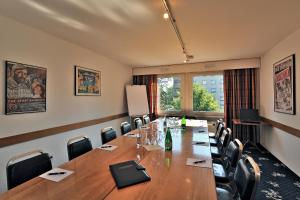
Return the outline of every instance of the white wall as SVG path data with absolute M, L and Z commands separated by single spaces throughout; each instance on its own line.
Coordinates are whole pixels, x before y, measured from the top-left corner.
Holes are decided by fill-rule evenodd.
M 125 84 L 131 83 L 132 72 L 131 68 L 88 50 L 75 45 L 4 17 L 0 17 L 0 75 L 0 137 L 4 137 L 57 126 L 89 120 L 122 113 L 127 112 L 127 107 L 125 97 Z M 47 68 L 47 112 L 40 113 L 12 115 L 8 116 L 4 114 L 5 109 L 5 70 L 4 61 L 7 60 L 29 64 Z M 92 140 L 94 146 L 101 144 L 99 133 L 101 127 L 108 126 L 113 126 L 119 131 L 120 122 L 128 118 L 125 118 L 56 135 L 39 139 L 32 141 L 3 148 L 0 148 L 0 191 L 6 190 L 6 181 L 5 166 L 8 159 L 14 155 L 34 149 L 41 149 L 49 153 L 54 156 L 53 161 L 54 167 L 66 161 L 67 161 L 66 143 L 69 138 L 78 135 L 88 135 Z M 101 82 L 102 96 L 74 96 L 74 65 L 77 65 L 101 71 Z
M 261 59 L 260 80 L 260 107 L 261 115 L 264 117 L 272 120 L 295 128 L 300 129 L 300 81 L 300 28 L 298 30 L 279 43 L 265 54 Z M 283 113 L 274 112 L 273 73 L 273 64 L 278 61 L 292 54 L 296 54 L 296 115 L 282 114 Z M 261 134 L 261 144 L 265 147 L 274 155 L 286 165 L 300 177 L 300 138 L 294 136 L 276 128 L 265 125 L 263 124 Z

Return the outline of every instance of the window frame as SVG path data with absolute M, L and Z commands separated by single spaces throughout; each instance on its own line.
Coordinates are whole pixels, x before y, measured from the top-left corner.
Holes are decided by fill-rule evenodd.
M 214 119 L 223 118 L 224 116 L 224 112 L 219 112 L 197 111 L 193 111 L 193 77 L 195 76 L 216 75 L 223 75 L 223 79 L 224 75 L 223 71 L 215 71 L 213 72 L 203 72 L 181 73 L 174 73 L 157 75 L 157 80 L 158 78 L 169 77 L 173 77 L 175 76 L 180 77 L 181 81 L 180 87 L 181 99 L 181 110 L 179 111 L 166 111 L 160 110 L 160 99 L 159 101 L 160 96 L 159 85 L 157 85 L 157 112 L 158 116 L 162 116 L 166 115 L 173 116 L 180 116 L 184 115 L 189 116 L 193 116 L 199 118 Z M 223 80 L 223 86 L 224 84 L 224 79 Z M 224 88 L 223 91 L 224 93 Z

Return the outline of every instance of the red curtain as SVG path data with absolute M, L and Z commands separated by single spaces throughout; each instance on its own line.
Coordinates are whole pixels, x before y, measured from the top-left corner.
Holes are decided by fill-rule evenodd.
M 257 105 L 256 104 L 256 78 L 257 70 L 253 68 L 248 69 L 226 70 L 224 72 L 224 97 L 225 111 L 224 116 L 227 127 L 233 129 L 233 124 L 232 119 L 239 119 L 239 113 L 241 108 L 248 109 L 255 109 Z M 255 127 L 242 126 L 237 132 L 233 134 L 237 139 L 243 140 L 246 134 L 253 136 L 256 132 Z M 254 133 L 254 134 L 249 133 L 251 132 Z
M 151 119 L 152 120 L 156 119 L 157 113 L 157 75 L 139 75 L 137 76 L 133 76 L 133 84 L 136 85 L 146 85 L 148 101 L 149 109 L 149 116 Z

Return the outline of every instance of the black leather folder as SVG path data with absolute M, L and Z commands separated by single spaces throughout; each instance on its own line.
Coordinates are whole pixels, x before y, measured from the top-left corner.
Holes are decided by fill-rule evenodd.
M 122 188 L 136 184 L 144 182 L 149 181 L 152 179 L 150 177 L 146 172 L 144 167 L 136 163 L 135 161 L 131 160 L 132 161 L 128 161 L 111 165 L 110 164 L 109 168 L 114 179 L 116 183 L 118 189 Z

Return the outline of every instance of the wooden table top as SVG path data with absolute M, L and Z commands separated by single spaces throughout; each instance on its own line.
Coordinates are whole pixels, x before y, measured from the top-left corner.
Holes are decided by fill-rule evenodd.
M 187 127 L 185 131 L 181 134 L 181 129 L 172 129 L 173 148 L 172 152 L 165 152 L 164 149 L 153 151 L 146 151 L 144 148 L 136 149 L 136 138 L 131 138 L 122 136 L 108 143 L 118 145 L 117 149 L 111 152 L 98 149 L 93 150 L 75 159 L 60 166 L 62 168 L 75 171 L 74 173 L 62 181 L 57 183 L 38 177 L 16 187 L 4 193 L 0 196 L 0 200 L 5 199 L 20 199 L 24 200 L 47 199 L 51 200 L 62 199 L 195 199 L 212 200 L 216 199 L 215 182 L 212 168 L 205 168 L 186 166 L 186 158 L 211 158 L 209 146 L 197 145 L 192 145 L 192 140 L 204 139 L 208 140 L 207 127 L 201 128 L 206 133 L 199 133 L 197 128 Z M 108 167 L 108 165 L 129 160 L 137 160 L 138 157 L 141 164 L 147 169 L 147 173 L 151 176 L 151 181 L 121 189 L 117 189 Z

